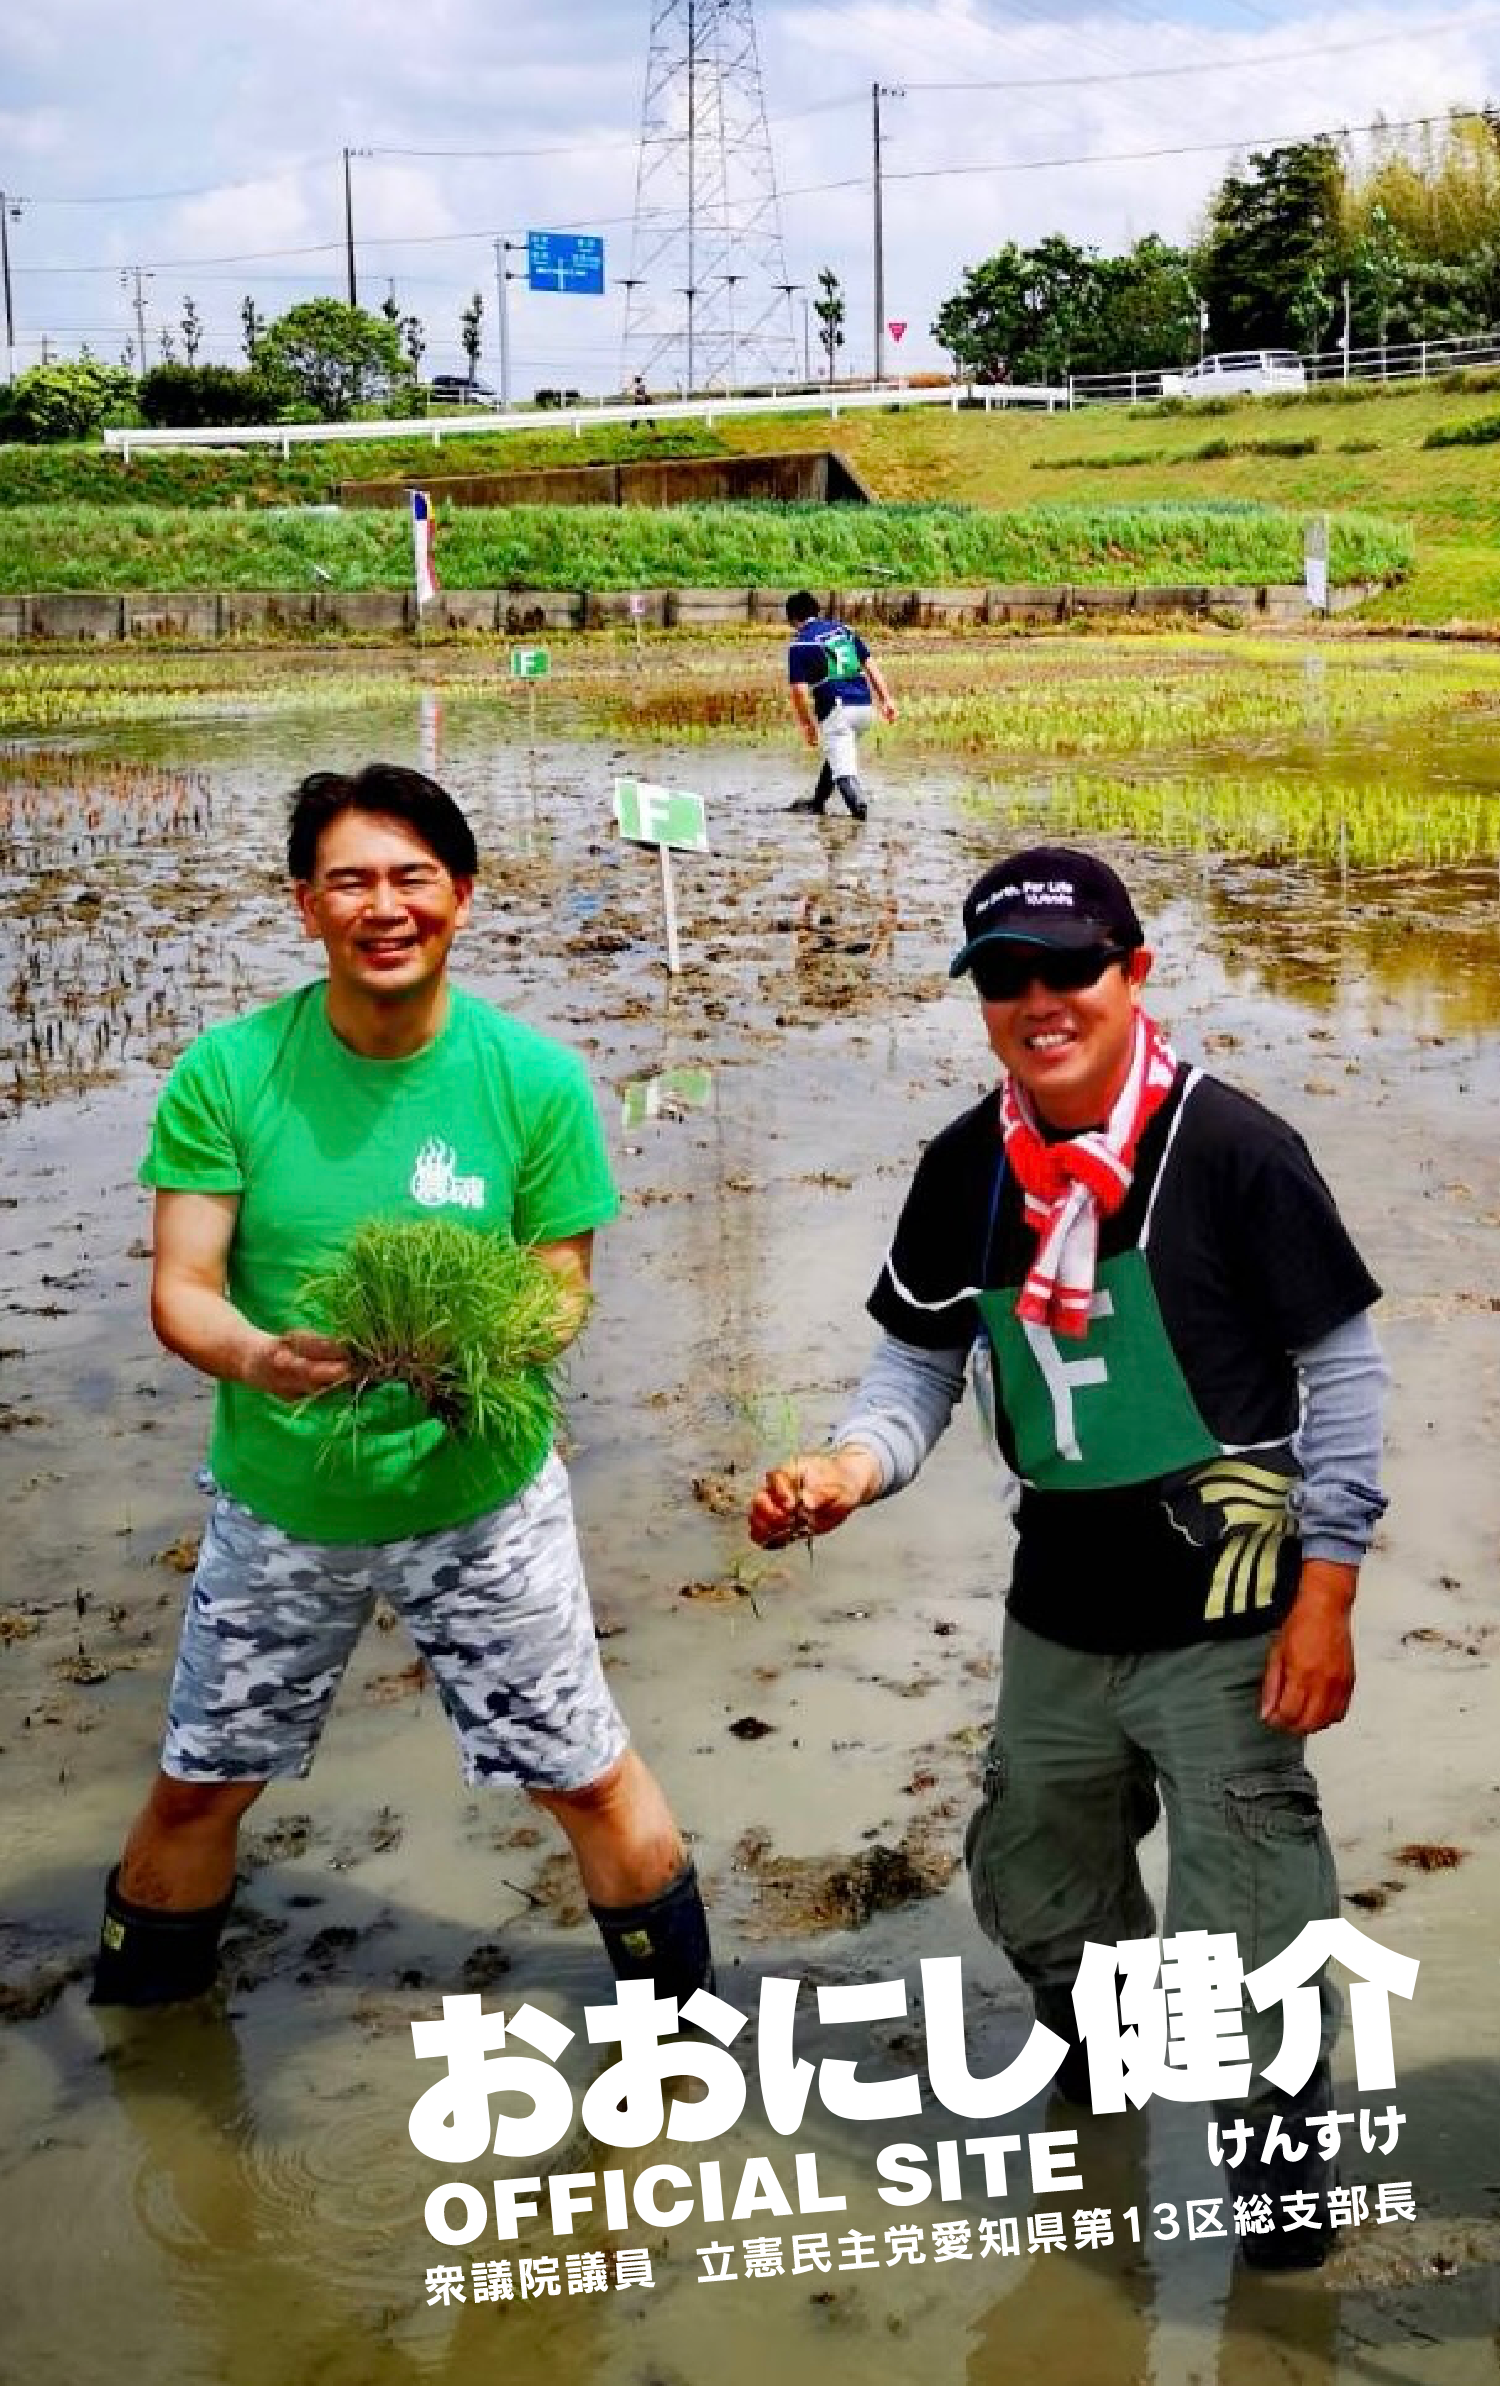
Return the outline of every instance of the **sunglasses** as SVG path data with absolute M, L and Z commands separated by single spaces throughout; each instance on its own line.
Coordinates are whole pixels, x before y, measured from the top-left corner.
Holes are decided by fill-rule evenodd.
M 1125 958 L 1125 949 L 1110 945 L 1081 948 L 1053 948 L 1027 943 L 1009 944 L 998 943 L 976 950 L 969 967 L 981 1001 L 1006 1002 L 1018 999 L 1033 981 L 1058 994 L 1082 991 L 1096 984 L 1111 965 Z

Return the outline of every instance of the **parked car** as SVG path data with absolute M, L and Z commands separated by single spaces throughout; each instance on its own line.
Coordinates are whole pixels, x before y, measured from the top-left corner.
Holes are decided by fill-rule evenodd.
M 1193 399 L 1204 397 L 1303 391 L 1308 384 L 1302 359 L 1294 352 L 1266 350 L 1215 353 L 1183 372 L 1161 374 L 1161 396 Z
M 463 406 L 472 405 L 493 406 L 496 402 L 496 394 L 489 384 L 458 374 L 441 374 L 433 376 L 428 385 L 432 399 L 443 405 Z

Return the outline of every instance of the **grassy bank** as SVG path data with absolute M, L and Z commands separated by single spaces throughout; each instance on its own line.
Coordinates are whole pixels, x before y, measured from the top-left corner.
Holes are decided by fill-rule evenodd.
M 1493 374 L 1440 384 L 1327 386 L 1302 397 L 1194 406 L 1089 409 L 1051 415 L 937 409 L 754 418 L 648 429 L 610 427 L 465 436 L 437 447 L 417 432 L 386 444 L 295 448 L 290 456 L 224 450 L 136 456 L 129 466 L 95 448 L 0 449 L 0 525 L 54 574 L 63 569 L 41 513 L 87 508 L 69 519 L 75 576 L 19 579 L 8 562 L 3 586 L 120 586 L 86 567 L 96 542 L 138 586 L 157 540 L 186 546 L 178 514 L 198 510 L 222 527 L 205 535 L 209 559 L 238 540 L 237 522 L 267 507 L 335 502 L 344 478 L 420 476 L 651 455 L 715 455 L 837 445 L 877 494 L 893 504 L 962 504 L 1024 517 L 1006 543 L 978 554 L 918 543 L 911 567 L 874 552 L 867 577 L 893 567 L 904 577 L 1217 578 L 1217 567 L 1178 551 L 1151 573 L 1132 544 L 1117 558 L 1104 543 L 1091 564 L 1063 537 L 1044 557 L 1027 526 L 1064 507 L 1074 528 L 1082 517 L 1139 520 L 1161 506 L 1202 510 L 1228 501 L 1269 505 L 1295 520 L 1323 510 L 1408 525 L 1416 541 L 1411 576 L 1372 603 L 1367 618 L 1392 622 L 1500 621 L 1500 389 Z M 266 585 L 307 585 L 314 560 L 329 569 L 316 523 L 280 532 L 289 579 Z M 559 576 L 607 587 L 647 576 L 640 557 L 615 582 L 559 562 Z M 470 575 L 453 553 L 472 533 L 444 528 L 444 569 L 455 585 Z M 667 584 L 713 573 L 678 562 L 676 527 L 662 533 L 671 548 Z M 199 563 L 202 585 L 237 584 L 210 560 Z M 773 581 L 779 572 L 758 559 L 733 576 Z M 1253 566 L 1276 577 L 1296 577 L 1296 562 Z M 828 579 L 857 575 L 857 565 L 830 560 Z M 528 558 L 523 577 L 552 576 Z M 122 523 L 110 534 L 102 517 L 119 512 Z M 796 569 L 826 576 L 801 554 Z M 168 507 L 167 523 L 139 508 Z
M 1010 511 L 918 503 L 865 507 L 716 505 L 667 510 L 537 507 L 440 511 L 439 566 L 447 588 L 550 587 L 616 590 L 655 586 L 924 585 L 1035 582 L 1191 584 L 1287 582 L 1301 577 L 1302 521 L 1296 514 L 1244 503 L 1113 504 L 1030 504 Z M 301 590 L 322 581 L 342 590 L 403 586 L 411 575 L 410 532 L 404 513 L 366 509 L 340 513 L 63 506 L 0 510 L 0 591 L 228 588 Z M 1389 580 L 1411 567 L 1411 536 L 1395 522 L 1350 513 L 1335 521 L 1332 562 L 1335 581 Z

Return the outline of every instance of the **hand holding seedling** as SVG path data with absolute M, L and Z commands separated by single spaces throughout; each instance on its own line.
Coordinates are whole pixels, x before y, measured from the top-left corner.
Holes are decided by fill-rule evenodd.
M 760 1547 L 781 1548 L 798 1539 L 817 1537 L 837 1529 L 850 1514 L 876 1496 L 881 1480 L 878 1462 L 871 1452 L 852 1444 L 834 1452 L 800 1454 L 768 1472 L 752 1500 L 747 1523 L 751 1538 Z
M 343 1343 L 311 1330 L 296 1329 L 277 1337 L 266 1336 L 252 1348 L 241 1378 L 247 1386 L 281 1400 L 295 1402 L 317 1396 L 350 1378 L 349 1356 Z

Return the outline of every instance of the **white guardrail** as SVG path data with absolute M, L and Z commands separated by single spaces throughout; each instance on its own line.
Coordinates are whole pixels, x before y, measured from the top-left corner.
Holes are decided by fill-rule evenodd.
M 103 446 L 128 461 L 134 451 L 251 446 L 279 448 L 284 459 L 297 444 L 428 439 L 436 447 L 448 438 L 569 427 L 577 437 L 587 425 L 699 421 L 711 426 L 719 416 L 793 413 L 839 415 L 845 411 L 942 405 L 956 411 L 962 405 L 982 405 L 986 412 L 1018 406 L 1065 410 L 1071 402 L 1067 386 L 954 383 L 938 387 L 904 388 L 896 384 L 750 397 L 721 396 L 659 402 L 578 404 L 560 408 L 496 411 L 468 408 L 455 415 L 345 422 L 150 429 L 131 427 L 104 430 Z
M 1430 379 L 1455 370 L 1500 364 L 1500 330 L 1482 334 L 1379 346 L 1304 353 L 1301 359 L 1309 388 L 1335 382 L 1387 382 Z M 1069 405 L 1150 403 L 1160 399 L 1162 374 L 1180 372 L 1181 366 L 1166 367 L 1106 375 L 1070 375 L 1065 402 Z M 1205 398 L 1215 394 L 1207 385 L 1196 395 Z M 1296 397 L 1297 392 L 1280 391 L 1280 398 Z
M 1056 385 L 956 382 L 934 387 L 904 387 L 898 384 L 790 390 L 755 396 L 720 395 L 652 402 L 581 402 L 558 408 L 489 411 L 475 406 L 451 415 L 340 422 L 151 429 L 132 427 L 105 430 L 103 446 L 128 462 L 134 451 L 228 447 L 272 447 L 288 458 L 293 445 L 425 439 L 436 448 L 449 438 L 565 428 L 580 436 L 587 425 L 699 421 L 710 427 L 720 416 L 823 414 L 835 421 L 845 411 L 934 406 L 981 406 L 987 413 L 1017 407 L 1054 411 L 1095 404 L 1153 402 L 1161 397 L 1161 374 L 1182 369 L 1168 366 L 1108 375 L 1075 375 Z M 1454 370 L 1500 364 L 1499 330 L 1479 335 L 1305 354 L 1302 359 L 1310 388 L 1335 381 L 1422 381 Z

